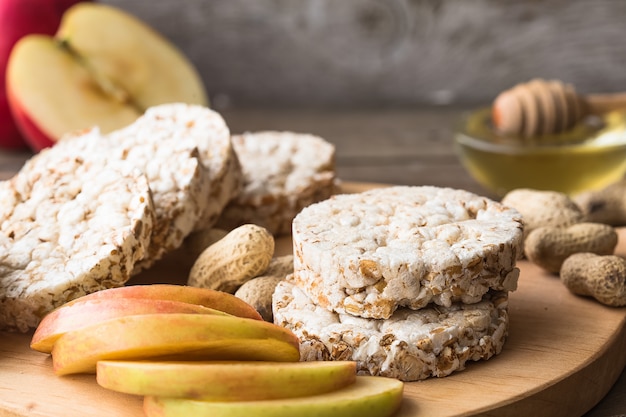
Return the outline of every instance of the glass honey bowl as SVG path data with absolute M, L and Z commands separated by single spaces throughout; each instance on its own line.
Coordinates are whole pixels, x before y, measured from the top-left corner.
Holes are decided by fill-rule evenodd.
M 468 114 L 455 134 L 455 149 L 461 162 L 470 175 L 486 189 L 501 197 L 513 189 L 524 188 L 559 191 L 569 195 L 575 195 L 585 191 L 602 188 L 623 178 L 626 171 L 626 112 L 616 111 L 600 116 L 587 117 L 567 132 L 533 138 L 506 137 L 496 132 L 491 121 L 491 108 L 483 108 Z

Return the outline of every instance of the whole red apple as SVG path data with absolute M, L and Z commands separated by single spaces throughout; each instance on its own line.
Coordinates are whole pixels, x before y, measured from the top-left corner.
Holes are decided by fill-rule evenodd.
M 6 87 L 5 83 L 7 62 L 14 44 L 25 35 L 34 33 L 52 35 L 57 31 L 62 15 L 70 6 L 83 0 L 0 0 L 0 148 L 13 149 L 26 148 L 27 144 L 13 119 L 6 95 Z

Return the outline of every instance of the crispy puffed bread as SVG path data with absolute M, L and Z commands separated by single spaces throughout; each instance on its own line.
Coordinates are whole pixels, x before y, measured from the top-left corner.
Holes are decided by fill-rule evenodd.
M 149 245 L 154 216 L 154 211 L 148 181 L 143 173 L 122 162 L 112 163 L 102 158 L 83 158 L 81 153 L 61 152 L 54 147 L 41 152 L 28 161 L 14 177 L 0 184 L 0 329 L 24 332 L 37 326 L 44 315 L 69 300 L 99 290 L 121 286 L 128 280 L 135 265 L 145 254 Z
M 151 242 L 145 257 L 136 265 L 134 274 L 151 265 L 166 253 L 180 246 L 183 240 L 193 229 L 204 211 L 206 204 L 206 196 L 209 192 L 209 181 L 207 173 L 200 161 L 197 149 L 183 129 L 161 129 L 156 125 L 149 127 L 134 124 L 108 135 L 101 135 L 97 128 L 65 137 L 54 146 L 54 155 L 73 154 L 85 159 L 98 159 L 104 164 L 112 164 L 123 161 L 140 171 L 147 177 L 154 203 L 155 213 L 155 221 L 152 231 Z M 52 159 L 49 164 L 55 164 Z
M 432 302 L 442 306 L 450 306 L 452 302 L 476 303 L 491 289 L 509 291 L 515 290 L 519 273 L 516 263 L 522 252 L 522 221 L 518 212 L 499 203 L 466 191 L 428 186 L 398 186 L 370 190 L 362 193 L 337 195 L 303 209 L 293 221 L 294 281 L 318 304 L 336 312 L 371 318 L 388 318 L 399 307 L 419 309 Z
M 111 149 L 106 155 L 131 161 L 148 176 L 153 195 L 157 216 L 153 241 L 148 257 L 138 266 L 138 270 L 147 268 L 166 253 L 180 246 L 187 235 L 201 227 L 212 227 L 226 203 L 240 190 L 241 171 L 230 141 L 230 132 L 223 118 L 218 113 L 203 106 L 175 103 L 151 107 L 136 122 L 105 137 L 104 145 Z
M 180 103 L 173 103 L 156 106 L 148 109 L 144 115 L 136 124 L 138 129 L 153 129 L 156 134 L 161 130 L 173 132 L 175 141 L 179 142 L 188 140 L 195 144 L 198 150 L 198 156 L 202 164 L 208 172 L 209 180 L 209 193 L 205 197 L 205 207 L 204 212 L 195 226 L 194 230 L 209 229 L 213 227 L 222 211 L 228 202 L 241 191 L 243 184 L 243 176 L 241 167 L 231 141 L 230 130 L 220 114 L 206 107 Z
M 320 137 L 308 134 L 283 131 L 261 131 L 232 136 L 233 146 L 240 162 L 243 173 L 244 188 L 225 208 L 217 224 L 220 228 L 233 229 L 243 224 L 251 223 L 263 226 L 275 235 L 289 234 L 291 230 L 291 223 L 296 214 L 304 207 L 327 198 L 334 193 L 336 184 L 335 161 L 335 146 Z
M 112 160 L 123 160 L 131 163 L 147 175 L 151 188 L 157 217 L 148 254 L 137 266 L 134 273 L 150 267 L 167 253 L 179 247 L 187 235 L 201 227 L 209 227 L 214 224 L 225 205 L 241 188 L 241 170 L 230 141 L 230 133 L 222 117 L 217 113 L 203 106 L 174 103 L 151 107 L 132 124 L 102 137 L 100 141 L 85 141 L 83 136 L 98 135 L 97 130 L 93 129 L 89 132 L 64 138 L 55 146 L 62 146 L 68 149 L 82 149 L 84 153 Z
M 464 369 L 468 361 L 487 360 L 502 351 L 507 335 L 509 322 L 507 292 L 488 292 L 480 302 L 472 304 L 454 303 L 447 307 L 431 306 L 419 310 L 399 309 L 388 319 L 369 319 L 331 312 L 317 305 L 288 278 L 278 284 L 273 296 L 273 306 L 274 322 L 293 331 L 300 340 L 301 359 L 306 361 L 323 360 L 356 360 L 358 373 L 397 378 L 404 381 L 422 380 L 431 377 L 443 377 Z

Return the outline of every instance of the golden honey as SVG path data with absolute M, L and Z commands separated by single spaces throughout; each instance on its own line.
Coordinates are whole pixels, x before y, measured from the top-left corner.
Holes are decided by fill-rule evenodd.
M 613 112 L 600 117 L 583 121 L 569 131 L 561 134 L 528 139 L 505 137 L 497 134 L 491 126 L 490 109 L 481 109 L 469 115 L 455 137 L 456 150 L 463 165 L 476 181 L 498 196 L 502 196 L 512 189 L 523 188 L 558 191 L 573 195 L 588 190 L 601 188 L 621 179 L 626 171 L 626 112 Z

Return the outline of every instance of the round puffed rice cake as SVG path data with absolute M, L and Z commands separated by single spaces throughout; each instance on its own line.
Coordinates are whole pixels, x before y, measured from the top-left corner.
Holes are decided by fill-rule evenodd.
M 150 243 L 154 212 L 148 180 L 143 173 L 122 162 L 112 163 L 100 158 L 83 158 L 80 153 L 69 153 L 52 147 L 41 152 L 29 160 L 14 177 L 0 184 L 0 329 L 25 332 L 37 326 L 44 315 L 69 300 L 99 290 L 121 286 L 128 280 L 135 265 L 145 254 Z
M 288 278 L 277 285 L 273 298 L 274 323 L 287 328 L 294 332 L 300 340 L 301 361 L 328 360 L 349 360 L 357 362 L 357 373 L 396 378 L 405 381 L 415 381 L 433 377 L 443 377 L 464 369 L 468 361 L 486 360 L 501 352 L 506 340 L 509 322 L 507 292 L 489 292 L 478 302 L 473 304 L 453 303 L 448 307 L 432 306 L 418 310 L 399 309 L 388 319 L 369 319 L 331 312 L 317 305 Z
M 243 186 L 243 175 L 240 163 L 231 141 L 230 131 L 222 116 L 218 113 L 204 106 L 179 103 L 173 103 L 151 107 L 145 113 L 135 124 L 134 129 L 150 129 L 152 133 L 162 137 L 167 136 L 170 131 L 171 140 L 179 143 L 182 141 L 194 144 L 198 151 L 198 158 L 208 173 L 209 191 L 204 197 L 204 211 L 195 225 L 194 230 L 209 229 L 213 227 L 222 211 L 229 201 L 239 194 Z
M 247 223 L 251 223 L 263 226 L 275 235 L 290 234 L 292 220 L 301 209 L 311 204 L 329 198 L 335 191 L 336 180 L 335 167 L 335 146 L 323 139 L 314 135 L 284 131 L 261 131 L 232 136 L 233 146 L 242 167 L 244 188 L 226 207 L 219 218 L 217 226 L 229 230 Z
M 241 189 L 241 170 L 230 141 L 230 133 L 222 117 L 217 113 L 203 106 L 174 103 L 151 107 L 131 125 L 105 135 L 94 129 L 65 137 L 54 146 L 72 152 L 82 151 L 86 158 L 101 158 L 112 162 L 123 159 L 147 175 L 152 194 L 156 213 L 156 219 L 148 253 L 135 269 L 134 275 L 150 267 L 167 253 L 177 249 L 192 231 L 213 226 L 226 203 Z
M 216 112 L 203 106 L 175 103 L 151 107 L 133 124 L 107 135 L 102 143 L 110 150 L 104 152 L 112 158 L 118 158 L 133 162 L 135 166 L 146 173 L 152 190 L 157 217 L 152 244 L 147 258 L 138 265 L 137 271 L 148 268 L 165 254 L 179 247 L 185 238 L 194 230 L 212 227 L 226 204 L 241 189 L 241 170 L 230 140 L 230 132 L 223 118 Z
M 466 191 L 430 186 L 397 186 L 370 190 L 362 193 L 337 195 L 303 209 L 293 220 L 294 280 L 318 305 L 339 313 L 372 318 L 389 318 L 398 307 L 420 309 L 431 303 L 447 307 L 457 301 L 469 304 L 479 302 L 490 289 L 508 291 L 515 290 L 519 273 L 516 263 L 522 252 L 522 221 L 518 212 L 499 203 Z
M 136 126 L 132 125 L 108 136 L 102 136 L 97 128 L 66 137 L 53 146 L 54 155 L 73 154 L 80 153 L 81 157 L 88 160 L 95 159 L 101 160 L 103 164 L 114 164 L 122 161 L 142 172 L 147 178 L 154 203 L 155 219 L 149 247 L 145 257 L 136 265 L 135 273 L 150 266 L 165 254 L 181 245 L 183 240 L 194 228 L 204 209 L 205 197 L 209 191 L 209 185 L 206 173 L 197 156 L 197 150 L 189 143 L 174 141 L 173 132 L 159 131 L 159 134 L 148 128 L 134 130 Z

